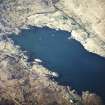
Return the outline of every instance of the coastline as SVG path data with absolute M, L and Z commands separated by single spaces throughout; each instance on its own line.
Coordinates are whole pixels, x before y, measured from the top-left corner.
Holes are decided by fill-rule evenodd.
M 38 100 L 38 96 L 39 98 L 40 96 L 43 101 L 43 105 L 49 104 L 47 102 L 47 101 L 51 101 L 50 103 L 54 103 L 52 101 L 57 101 L 55 98 L 54 94 L 58 94 L 56 97 L 60 99 L 58 100 L 61 101 L 62 105 L 63 105 L 62 101 L 64 101 L 66 102 L 65 105 L 69 105 L 70 104 L 70 100 L 69 99 L 71 96 L 76 98 L 73 99 L 78 101 L 76 102 L 81 102 L 81 97 L 76 94 L 72 92 L 72 90 L 71 89 L 68 93 L 67 87 L 58 85 L 56 81 L 50 80 L 50 76 L 53 76 L 53 72 L 50 71 L 45 68 L 34 61 L 34 64 L 32 65 L 29 64 L 29 62 L 27 62 L 28 57 L 24 55 L 22 51 L 13 45 L 13 43 L 4 41 L 0 42 L 0 52 L 2 52 L 2 54 L 0 54 L 0 58 L 1 60 L 0 65 L 2 65 L 2 67 L 0 71 L 0 87 L 1 95 L 0 99 L 4 98 L 3 97 L 7 100 L 10 94 L 6 92 L 8 92 L 11 91 L 12 88 L 13 93 L 11 93 L 11 97 L 10 99 L 14 97 L 19 98 L 23 95 L 19 93 L 18 94 L 15 92 L 22 92 L 18 89 L 20 89 L 22 84 L 24 83 L 23 89 L 24 88 L 28 87 L 27 88 L 25 91 L 25 92 L 29 92 L 30 89 L 35 89 L 33 94 L 36 96 L 37 102 Z M 48 100 L 47 97 L 45 96 L 46 98 L 42 97 L 45 94 L 46 94 L 49 96 Z M 14 86 L 17 85 L 16 91 L 14 91 Z M 53 94 L 55 99 L 51 99 L 50 98 L 51 95 L 51 98 Z M 24 102 L 28 105 L 31 104 L 28 102 Z M 31 99 L 33 97 L 32 94 L 30 95 Z M 40 101 L 38 102 L 39 104 L 37 105 L 40 105 Z M 50 93 L 49 92 L 53 92 L 52 94 Z M 21 105 L 19 102 L 18 105 Z M 18 68 L 20 68 L 19 70 L 18 72 Z M 4 90 L 5 92 L 1 92 Z M 36 92 L 40 92 L 40 94 L 38 93 Z M 18 100 L 22 101 L 21 99 Z M 30 84 L 31 86 L 31 87 L 29 86 Z M 13 95 L 14 93 L 15 95 L 15 96 Z M 14 100 L 12 101 L 17 101 L 15 100 Z M 7 88 L 6 90 L 4 89 Z M 48 92 L 45 91 L 50 91 Z M 15 69 L 12 69 L 13 68 Z
M 72 89 L 68 86 L 64 86 L 60 85 L 55 81 L 50 79 L 51 76 L 55 76 L 52 74 L 54 73 L 49 70 L 48 70 L 41 65 L 34 61 L 33 64 L 30 64 L 30 62 L 27 62 L 28 58 L 21 50 L 19 47 L 14 45 L 12 41 L 12 40 L 5 41 L 1 40 L 3 41 L 0 41 L 0 61 L 1 59 L 0 66 L 1 66 L 0 73 L 0 95 L 1 93 L 0 101 L 1 99 L 0 104 L 6 104 L 14 103 L 14 105 L 21 105 L 25 104 L 26 105 L 30 105 L 33 103 L 36 105 L 47 105 L 51 104 L 55 105 L 77 105 L 75 104 L 84 105 L 89 105 L 96 102 L 97 104 L 98 105 L 103 105 L 100 97 L 93 93 L 88 92 L 84 92 L 83 91 L 82 96 L 78 95 L 74 89 Z M 87 103 L 89 100 L 90 104 Z M 94 99 L 91 101 L 92 97 Z M 7 103 L 6 102 L 6 100 L 8 100 Z M 4 102 L 1 101 L 4 100 Z
M 17 105 L 22 105 L 23 103 L 26 105 L 31 105 L 31 102 L 37 105 L 47 105 L 51 104 L 62 105 L 69 105 L 73 104 L 74 105 L 78 104 L 83 105 L 90 105 L 94 103 L 97 103 L 97 105 L 102 105 L 101 100 L 98 96 L 93 93 L 89 93 L 87 92 L 82 95 L 84 96 L 80 96 L 75 93 L 75 91 L 63 86 L 58 85 L 57 82 L 50 80 L 48 77 L 52 75 L 52 72 L 51 72 L 45 68 L 40 65 L 33 65 L 33 68 L 27 60 L 28 58 L 24 54 L 19 48 L 17 45 L 17 47 L 13 45 L 14 44 L 5 40 L 1 40 L 0 43 L 0 56 L 1 60 L 0 65 L 1 65 L 0 76 L 0 91 L 1 95 L 0 100 L 1 104 L 3 103 L 2 100 L 3 98 L 6 103 L 6 99 L 8 103 L 15 103 Z M 86 26 L 88 23 L 83 23 L 79 17 L 78 17 L 67 8 L 64 8 L 67 6 L 62 4 L 63 1 L 55 3 L 52 3 L 52 1 L 47 4 L 43 2 L 37 2 L 37 0 L 36 0 L 36 4 L 37 5 L 33 4 L 33 0 L 30 0 L 25 3 L 24 4 L 24 0 L 15 2 L 6 0 L 8 1 L 7 2 L 3 1 L 1 1 L 0 8 L 0 37 L 2 37 L 2 35 L 7 36 L 7 34 L 10 34 L 15 33 L 18 35 L 22 28 L 27 28 L 29 25 L 32 26 L 42 27 L 46 26 L 57 30 L 64 30 L 70 32 L 72 36 L 71 38 L 73 38 L 81 43 L 84 47 L 84 48 L 90 52 L 95 53 L 101 56 L 105 57 L 105 53 L 104 40 L 92 29 L 90 25 Z M 87 104 L 89 98 L 90 96 L 90 103 Z M 5 9 L 2 9 L 4 5 Z M 93 101 L 91 101 L 91 98 L 93 98 Z

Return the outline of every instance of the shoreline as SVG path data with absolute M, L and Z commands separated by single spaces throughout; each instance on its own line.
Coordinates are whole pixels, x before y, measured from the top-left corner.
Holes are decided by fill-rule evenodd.
M 22 52 L 20 48 L 15 46 L 12 41 L 12 44 L 10 39 L 9 41 L 11 42 L 8 42 L 8 41 L 3 43 L 3 41 L 0 42 L 1 46 L 0 44 L 0 52 L 3 51 L 3 54 L 7 56 L 7 58 L 3 58 L 3 61 L 8 61 L 10 59 L 14 59 L 13 61 L 10 60 L 9 62 L 14 62 L 15 59 L 17 63 L 19 63 L 20 61 L 21 66 L 19 67 L 23 66 L 24 69 L 27 69 L 23 71 L 22 68 L 20 69 L 22 70 L 17 77 L 16 74 L 13 74 L 11 75 L 12 72 L 11 72 L 7 70 L 6 72 L 9 72 L 11 76 L 12 76 L 13 75 L 15 76 L 13 77 L 9 77 L 10 78 L 12 78 L 8 80 L 8 76 L 8 74 L 5 74 L 7 77 L 4 77 L 2 74 L 2 78 L 0 75 L 1 81 L 0 79 L 1 83 L 0 84 L 4 85 L 5 86 L 5 84 L 4 83 L 7 83 L 7 85 L 10 80 L 11 82 L 15 80 L 16 81 L 20 82 L 21 84 L 21 81 L 25 81 L 25 79 L 24 78 L 28 79 L 29 81 L 32 85 L 36 84 L 37 81 L 37 86 L 35 87 L 39 86 L 41 88 L 43 87 L 39 85 L 43 84 L 44 86 L 45 87 L 50 88 L 52 91 L 54 88 L 55 93 L 53 94 L 62 94 L 61 96 L 60 96 L 61 98 L 63 94 L 63 96 L 64 97 L 66 98 L 62 99 L 67 101 L 68 104 L 69 101 L 69 104 L 66 105 L 68 105 L 71 103 L 74 104 L 76 100 L 76 103 L 81 103 L 82 105 L 82 101 L 81 96 L 78 95 L 74 89 L 72 91 L 69 86 L 64 86 L 58 85 L 58 83 L 56 81 L 50 80 L 50 76 L 54 76 L 51 74 L 54 73 L 45 68 L 41 65 L 39 65 L 36 61 L 36 63 L 32 65 L 28 64 L 31 62 L 27 62 L 28 57 L 25 54 L 24 56 L 24 52 Z M 86 94 L 89 95 L 91 94 L 93 98 L 94 97 L 99 97 L 93 93 L 91 93 L 83 92 L 83 97 L 84 99 Z M 9 85 L 10 88 L 14 88 L 12 86 L 13 85 L 14 81 L 12 84 L 12 85 Z M 22 72 L 24 73 L 20 75 L 23 75 L 22 77 L 19 76 L 20 74 Z M 0 71 L 0 73 L 4 73 L 4 71 Z M 25 74 L 26 75 L 28 75 L 28 77 L 24 77 Z M 26 88 L 26 85 L 29 85 L 29 83 L 27 84 L 26 82 L 25 86 Z M 14 67 L 14 65 L 11 65 L 11 67 Z M 3 89 L 5 87 L 0 87 Z M 2 82 L 2 81 L 6 81 L 3 83 Z M 0 56 L 0 57 L 4 57 L 2 56 L 4 55 Z M 65 102 L 65 105 L 67 104 Z M 60 93 L 58 92 L 61 91 Z M 43 93 L 46 94 L 48 93 Z M 17 70 L 16 72 L 18 72 Z M 70 97 L 70 101 L 69 99 Z M 101 103 L 99 104 L 101 105 Z M 100 98 L 99 99 L 100 101 Z
M 78 104 L 81 105 L 91 105 L 96 103 L 96 105 L 102 105 L 101 99 L 97 95 L 93 93 L 85 92 L 80 96 L 76 94 L 73 90 L 67 89 L 67 87 L 62 86 L 58 85 L 55 81 L 50 80 L 47 76 L 51 76 L 53 74 L 45 68 L 44 67 L 40 65 L 35 65 L 32 69 L 32 67 L 28 61 L 27 63 L 27 57 L 19 48 L 19 46 L 14 46 L 14 44 L 5 40 L 1 40 L 0 43 L 0 60 L 1 58 L 0 67 L 1 67 L 0 72 L 0 104 L 6 105 L 7 104 L 13 103 L 13 105 L 30 105 L 33 103 L 36 105 L 69 105 L 73 104 L 74 105 Z M 53 29 L 59 30 L 64 30 L 70 32 L 71 32 L 72 37 L 70 38 L 73 38 L 81 43 L 84 47 L 84 48 L 90 52 L 95 53 L 101 56 L 105 57 L 105 51 L 104 40 L 100 34 L 100 30 L 99 29 L 99 34 L 95 34 L 97 33 L 95 29 L 92 28 L 98 28 L 96 27 L 92 27 L 91 22 L 84 21 L 81 21 L 85 19 L 79 18 L 83 17 L 81 13 L 80 17 L 76 15 L 76 13 L 78 14 L 79 12 L 74 9 L 67 3 L 67 0 L 61 0 L 53 3 L 53 2 L 54 1 L 50 0 L 46 2 L 43 0 L 40 2 L 31 0 L 27 1 L 21 0 L 9 0 L 2 0 L 0 6 L 0 38 L 3 35 L 8 37 L 8 34 L 16 33 L 17 34 L 22 31 L 20 30 L 25 27 L 26 29 L 29 25 L 32 26 L 42 27 L 46 26 Z M 98 24 L 93 24 L 94 26 Z M 94 13 L 93 10 L 92 13 Z M 92 10 L 91 6 L 90 7 Z M 97 23 L 97 18 L 96 21 Z M 85 26 L 85 31 L 84 29 Z M 89 33 L 90 35 L 87 34 Z

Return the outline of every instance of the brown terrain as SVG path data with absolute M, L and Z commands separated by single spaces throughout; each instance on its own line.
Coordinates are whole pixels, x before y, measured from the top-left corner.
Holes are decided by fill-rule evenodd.
M 70 87 L 57 85 L 59 84 L 53 80 L 49 78 L 53 76 L 52 73 L 45 68 L 35 62 L 31 64 L 27 62 L 27 57 L 21 52 L 22 51 L 15 46 L 14 46 L 12 42 L 8 40 L 7 34 L 10 34 L 14 32 L 18 34 L 19 31 L 21 31 L 21 28 L 27 27 L 27 25 L 38 26 L 39 27 L 47 26 L 51 28 L 65 30 L 71 32 L 73 38 L 79 41 L 84 47 L 86 49 L 91 52 L 98 54 L 104 57 L 105 57 L 105 36 L 104 38 L 105 30 L 105 17 L 104 19 L 105 1 L 103 0 L 82 0 L 84 1 L 78 0 L 0 0 L 0 105 L 103 105 L 100 97 L 93 93 L 85 92 L 83 92 L 82 96 L 77 95 L 75 91 L 70 89 Z M 1 38 L 5 36 L 5 40 Z
M 53 77 L 52 73 L 40 65 L 35 62 L 32 64 L 28 63 L 27 61 L 27 57 L 18 49 L 9 42 L 7 42 L 3 41 L 1 45 L 0 43 L 1 48 L 0 49 L 0 105 L 103 105 L 100 97 L 94 94 L 87 92 L 83 92 L 83 95 L 81 96 L 77 95 L 76 91 L 69 88 L 71 87 L 66 86 L 62 86 L 57 84 L 58 83 L 53 80 L 51 80 L 52 75 Z

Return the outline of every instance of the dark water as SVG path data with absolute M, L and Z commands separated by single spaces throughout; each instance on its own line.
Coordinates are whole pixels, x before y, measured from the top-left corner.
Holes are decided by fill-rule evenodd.
M 76 89 L 79 92 L 85 90 L 90 90 L 91 92 L 95 92 L 104 98 L 105 96 L 105 59 L 95 54 L 90 53 L 85 50 L 81 45 L 81 44 L 74 40 L 73 39 L 69 40 L 68 38 L 70 35 L 70 33 L 62 31 L 58 31 L 45 27 L 43 28 L 31 27 L 31 29 L 27 30 L 22 30 L 21 35 L 22 36 L 9 36 L 15 41 L 13 42 L 17 45 L 20 45 L 22 49 L 28 51 L 28 56 L 30 56 L 30 60 L 33 60 L 34 58 L 38 58 L 42 60 L 43 60 L 43 65 L 48 68 L 59 73 L 60 75 L 60 77 L 56 79 L 58 80 L 60 84 L 65 85 L 69 85 Z

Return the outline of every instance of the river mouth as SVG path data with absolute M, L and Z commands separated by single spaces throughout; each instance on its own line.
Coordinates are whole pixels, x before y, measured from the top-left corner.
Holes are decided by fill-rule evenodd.
M 29 56 L 29 61 L 31 61 L 37 58 L 42 60 L 42 62 L 41 64 L 45 67 L 53 71 L 58 73 L 60 75 L 59 78 L 56 78 L 56 82 L 57 80 L 59 84 L 64 85 L 69 85 L 76 89 L 79 92 L 88 90 L 92 92 L 94 92 L 103 97 L 105 97 L 105 59 L 95 54 L 87 52 L 80 43 L 76 41 L 73 39 L 69 39 L 71 33 L 63 31 L 59 30 L 59 31 L 45 27 L 41 28 L 35 27 L 30 27 L 30 29 L 25 30 L 25 29 L 17 36 L 12 34 L 10 37 L 14 42 L 15 45 L 19 45 L 23 51 L 27 51 L 27 55 Z

